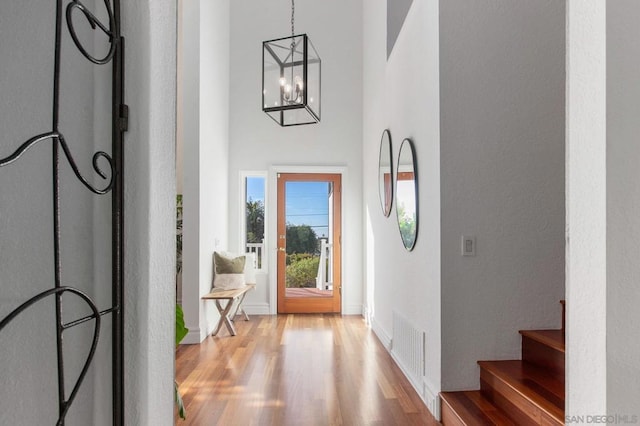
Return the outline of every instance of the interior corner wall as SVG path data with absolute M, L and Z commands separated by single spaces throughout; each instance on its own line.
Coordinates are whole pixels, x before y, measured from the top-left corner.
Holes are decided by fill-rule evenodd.
M 565 415 L 606 414 L 607 404 L 607 251 L 607 228 L 606 71 L 606 10 L 609 3 L 596 0 L 567 0 L 567 132 L 566 175 L 567 195 L 566 204 L 567 226 L 566 298 L 567 306 Z
M 182 0 L 179 10 L 181 14 L 178 19 L 182 22 L 179 26 L 182 31 L 178 37 L 182 68 L 178 85 L 181 89 L 181 98 L 177 98 L 177 108 L 182 119 L 182 132 L 176 136 L 183 138 L 176 143 L 182 145 L 183 174 L 182 178 L 183 188 L 183 253 L 182 276 L 182 305 L 184 313 L 185 324 L 189 331 L 182 343 L 199 343 L 202 339 L 204 325 L 201 321 L 200 262 L 199 252 L 200 242 L 199 228 L 200 224 L 199 206 L 200 180 L 199 160 L 200 130 L 200 0 Z
M 182 194 L 184 189 L 183 186 L 183 170 L 184 162 L 183 157 L 184 143 L 183 110 L 182 106 L 183 98 L 183 86 L 185 83 L 182 76 L 185 71 L 183 62 L 184 48 L 182 48 L 182 38 L 184 34 L 184 21 L 182 18 L 184 15 L 184 1 L 177 1 L 177 14 L 178 18 L 177 27 L 177 44 L 179 47 L 177 50 L 177 74 L 176 97 L 178 104 L 176 111 L 176 188 L 177 194 Z M 182 294 L 178 294 L 179 299 Z
M 173 393 L 175 342 L 173 332 L 175 325 L 175 169 L 176 3 L 171 0 L 122 2 L 122 32 L 127 41 L 126 83 L 125 100 L 131 111 L 129 129 L 125 136 L 125 307 L 125 423 L 133 425 L 173 425 Z
M 262 111 L 261 99 L 262 85 L 262 41 L 290 35 L 291 0 L 232 0 L 231 5 L 231 43 L 229 181 L 229 245 L 223 248 L 240 252 L 240 234 L 241 200 L 240 171 L 270 171 L 272 166 L 307 167 L 346 167 L 346 176 L 343 182 L 343 252 L 345 256 L 343 263 L 343 314 L 362 314 L 362 222 L 361 217 L 362 193 L 362 12 L 362 1 L 325 0 L 321 1 L 305 0 L 297 1 L 295 7 L 295 32 L 307 33 L 322 60 L 322 100 L 321 123 L 289 127 L 281 127 Z M 269 302 L 276 291 L 275 270 L 270 270 L 268 275 L 258 275 L 258 289 L 247 294 L 245 305 L 250 311 L 276 313 L 276 307 Z M 267 253 L 275 253 L 276 243 L 274 228 L 275 224 L 275 192 L 267 195 L 266 215 Z
M 383 129 L 388 127 L 388 122 L 385 97 L 386 56 L 386 31 L 381 31 L 380 26 L 386 26 L 386 0 L 363 1 L 363 179 L 364 204 L 362 213 L 365 226 L 364 244 L 365 258 L 364 273 L 365 289 L 364 293 L 365 317 L 372 326 L 376 315 L 375 304 L 375 290 L 378 285 L 378 277 L 376 273 L 376 258 L 384 259 L 381 252 L 387 244 L 378 244 L 383 232 L 385 241 L 394 241 L 393 231 L 390 226 L 385 226 L 387 220 L 383 217 L 378 188 L 378 177 L 377 172 L 379 157 L 379 145 Z M 390 325 L 388 324 L 385 330 L 373 328 L 378 334 L 382 332 L 387 335 L 386 342 L 387 346 L 390 339 Z
M 505 2 L 456 0 L 440 1 L 440 110 L 442 257 L 442 390 L 479 389 L 479 370 L 476 361 L 483 359 L 520 359 L 520 329 L 560 328 L 561 318 L 560 300 L 564 298 L 565 208 L 564 204 L 565 62 L 565 2 L 517 0 Z M 462 235 L 476 237 L 476 256 L 461 256 Z
M 636 415 L 636 420 L 640 419 L 640 364 L 638 356 L 640 352 L 640 319 L 638 307 L 640 303 L 640 292 L 637 287 L 640 280 L 640 265 L 637 260 L 637 255 L 640 251 L 640 219 L 638 212 L 640 205 L 639 167 L 640 149 L 638 138 L 640 131 L 640 86 L 637 81 L 640 73 L 640 28 L 637 24 L 640 19 L 640 3 L 633 0 L 618 0 L 614 2 L 607 2 L 606 22 L 607 134 L 607 172 L 606 176 L 607 194 L 607 290 L 606 294 L 607 394 L 607 413 L 611 415 Z
M 440 208 L 439 59 L 438 0 L 414 1 L 410 9 L 388 60 L 386 53 L 386 0 L 364 1 L 364 52 L 363 75 L 364 89 L 363 152 L 364 216 L 366 236 L 366 309 L 374 330 L 382 342 L 390 348 L 393 338 L 393 312 L 397 312 L 426 334 L 425 375 L 417 390 L 431 411 L 437 415 L 437 396 L 440 389 Z M 400 146 L 404 138 L 411 138 L 415 145 L 417 162 L 419 219 L 419 232 L 414 250 L 410 253 L 404 248 L 398 229 L 394 200 L 390 217 L 384 217 L 379 197 L 378 168 L 379 149 L 382 132 L 388 127 L 391 134 L 394 167 L 397 160 Z
M 199 272 L 200 296 L 210 292 L 213 284 L 213 253 L 216 248 L 228 246 L 229 166 L 229 115 L 230 69 L 228 59 L 230 55 L 230 0 L 202 0 L 200 8 L 200 98 L 199 177 L 199 201 L 200 205 L 199 230 L 200 243 L 199 248 Z M 201 339 L 209 334 L 217 322 L 219 315 L 212 302 L 201 302 Z
M 213 304 L 203 302 L 200 298 L 211 290 L 213 273 L 212 259 L 214 248 L 227 246 L 228 232 L 228 158 L 229 136 L 229 42 L 230 33 L 230 1 L 183 0 L 181 46 L 182 71 L 181 78 L 182 98 L 179 105 L 182 123 L 183 169 L 183 272 L 182 301 L 186 325 L 190 330 L 183 342 L 188 344 L 201 342 L 211 331 L 219 316 Z

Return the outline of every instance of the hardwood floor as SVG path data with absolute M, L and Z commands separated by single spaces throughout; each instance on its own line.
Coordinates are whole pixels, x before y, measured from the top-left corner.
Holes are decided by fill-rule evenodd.
M 290 314 L 275 316 L 252 316 L 250 321 L 236 320 L 237 336 L 232 337 L 225 333 L 215 337 L 209 337 L 200 345 L 181 345 L 176 354 L 176 376 L 186 406 L 187 420 L 175 419 L 178 425 L 438 425 L 416 393 L 374 334 L 367 328 L 362 317 L 314 314 Z

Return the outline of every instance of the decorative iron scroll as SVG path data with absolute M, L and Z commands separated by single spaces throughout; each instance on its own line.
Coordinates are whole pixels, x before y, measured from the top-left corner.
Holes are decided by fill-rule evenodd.
M 58 391 L 58 418 L 56 425 L 65 425 L 65 418 L 82 384 L 94 356 L 99 337 L 101 316 L 112 315 L 112 351 L 113 425 L 124 425 L 123 318 L 123 242 L 124 219 L 123 198 L 123 133 L 127 130 L 128 108 L 123 102 L 124 86 L 124 40 L 120 31 L 120 0 L 103 0 L 108 22 L 103 22 L 79 0 L 57 0 L 56 6 L 55 45 L 53 83 L 52 130 L 35 136 L 20 145 L 11 155 L 0 159 L 0 167 L 16 163 L 26 151 L 46 142 L 52 144 L 53 186 L 53 235 L 54 287 L 33 296 L 16 308 L 0 321 L 0 332 L 10 323 L 19 318 L 21 313 L 45 298 L 51 297 L 55 298 L 55 309 Z M 112 192 L 112 306 L 100 311 L 90 297 L 76 288 L 64 286 L 61 279 L 62 267 L 60 249 L 62 236 L 60 226 L 60 159 L 63 155 L 77 178 L 90 192 L 100 195 Z M 81 173 L 59 125 L 60 101 L 60 78 L 62 71 L 61 55 L 63 20 L 77 49 L 88 60 L 97 65 L 112 63 L 112 155 L 99 150 L 92 157 L 93 170 L 106 182 L 102 187 L 93 186 Z M 63 349 L 63 331 L 89 321 L 95 322 L 91 346 L 78 379 L 67 396 L 66 390 Z M 76 32 L 74 21 L 83 16 L 94 31 L 101 31 L 109 40 L 109 49 L 104 57 L 95 57 L 82 43 Z M 65 293 L 76 295 L 91 309 L 90 315 L 65 323 L 62 314 L 63 297 Z M 99 164 L 101 159 L 108 164 L 108 172 L 104 171 Z

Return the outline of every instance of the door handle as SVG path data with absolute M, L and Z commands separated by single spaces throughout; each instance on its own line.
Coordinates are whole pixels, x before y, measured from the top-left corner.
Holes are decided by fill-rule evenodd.
M 286 252 L 286 248 L 282 247 L 281 247 L 277 249 L 279 250 L 277 251 Z

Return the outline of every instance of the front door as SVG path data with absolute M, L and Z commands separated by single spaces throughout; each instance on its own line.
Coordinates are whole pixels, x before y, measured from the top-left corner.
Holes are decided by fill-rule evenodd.
M 341 174 L 279 173 L 278 178 L 277 208 L 278 220 L 277 247 L 278 313 L 341 313 Z

